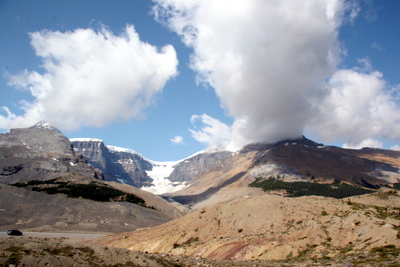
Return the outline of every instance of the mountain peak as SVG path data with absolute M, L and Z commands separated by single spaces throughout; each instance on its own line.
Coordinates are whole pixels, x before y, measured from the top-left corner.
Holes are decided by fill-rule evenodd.
M 50 123 L 46 121 L 41 121 L 36 124 L 28 128 L 32 129 L 36 128 L 37 129 L 48 129 L 53 130 L 59 132 L 59 130 Z

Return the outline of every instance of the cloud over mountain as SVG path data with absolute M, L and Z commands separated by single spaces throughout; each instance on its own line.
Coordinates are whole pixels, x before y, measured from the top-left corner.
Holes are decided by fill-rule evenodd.
M 307 130 L 325 141 L 341 140 L 354 147 L 366 140 L 374 140 L 378 138 L 400 138 L 399 108 L 390 94 L 381 73 L 374 71 L 355 69 L 340 69 L 340 63 L 345 50 L 337 37 L 342 24 L 355 19 L 361 8 L 354 2 L 342 0 L 322 0 L 299 1 L 295 0 L 273 1 L 253 0 L 249 1 L 215 0 L 188 1 L 182 0 L 155 0 L 154 12 L 156 19 L 177 33 L 185 45 L 192 48 L 191 68 L 197 72 L 198 81 L 214 88 L 222 106 L 235 120 L 231 126 L 232 138 L 229 146 L 239 147 L 247 143 L 267 141 L 272 142 L 287 138 L 298 138 Z M 214 146 L 220 136 L 208 134 L 212 132 L 210 119 L 203 115 L 195 118 L 202 120 L 206 126 L 204 131 L 193 132 L 196 139 Z
M 48 120 L 62 129 L 74 130 L 84 126 L 104 126 L 118 119 L 128 119 L 134 117 L 141 117 L 143 109 L 152 104 L 155 95 L 161 91 L 168 80 L 176 75 L 178 62 L 176 52 L 170 44 L 160 48 L 141 41 L 133 26 L 128 25 L 120 35 L 115 35 L 104 26 L 97 31 L 90 28 L 64 32 L 46 30 L 30 33 L 31 43 L 36 53 L 42 60 L 43 73 L 26 70 L 22 73 L 9 77 L 9 84 L 17 88 L 30 91 L 34 99 L 30 102 L 26 101 L 21 103 L 21 107 L 24 111 L 23 115 L 18 116 L 10 112 L 7 108 L 2 108 L 6 116 L 0 116 L 1 128 L 20 127 L 30 126 L 40 120 Z

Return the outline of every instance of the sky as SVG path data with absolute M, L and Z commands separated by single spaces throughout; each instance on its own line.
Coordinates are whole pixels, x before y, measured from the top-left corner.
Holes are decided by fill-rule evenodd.
M 106 144 L 131 149 L 154 161 L 173 161 L 182 159 L 202 150 L 213 151 L 221 149 L 237 150 L 247 144 L 255 142 L 273 142 L 305 136 L 315 141 L 349 148 L 374 147 L 400 150 L 400 29 L 399 25 L 400 1 L 394 0 L 280 0 L 153 0 L 36 0 L 0 0 L 0 133 L 6 133 L 12 128 L 28 127 L 40 121 L 48 121 L 70 138 L 101 138 Z

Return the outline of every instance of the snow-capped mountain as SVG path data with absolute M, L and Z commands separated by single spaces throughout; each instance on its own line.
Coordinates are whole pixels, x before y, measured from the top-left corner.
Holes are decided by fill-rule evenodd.
M 40 129 L 47 129 L 55 131 L 60 132 L 59 130 L 50 123 L 46 121 L 41 121 L 36 124 L 30 127 L 31 129 L 35 128 Z
M 88 163 L 102 171 L 106 180 L 132 185 L 136 187 L 140 187 L 151 184 L 152 180 L 147 174 L 146 171 L 152 169 L 152 164 L 138 154 L 132 151 L 124 150 L 106 146 L 102 140 L 98 139 L 79 138 L 70 140 L 74 148 L 75 153 L 82 154 L 84 158 L 88 161 Z
M 11 129 L 9 133 L 0 134 L 0 183 L 6 183 L 25 182 L 31 180 L 45 180 L 67 176 L 71 173 L 77 176 L 83 176 L 102 180 L 103 177 L 100 171 L 88 165 L 81 155 L 75 154 L 68 138 L 66 137 L 55 128 L 48 125 L 38 124 L 28 128 Z
M 109 145 L 105 145 L 103 141 L 99 139 L 83 138 L 70 139 L 74 147 L 74 151 L 81 154 L 93 166 L 103 171 L 106 180 L 132 185 L 155 194 L 163 194 L 176 192 L 187 187 L 194 178 L 203 173 L 212 170 L 214 166 L 221 165 L 226 158 L 230 156 L 231 152 L 225 152 L 205 153 L 202 151 L 179 161 L 161 162 L 149 160 L 133 150 Z

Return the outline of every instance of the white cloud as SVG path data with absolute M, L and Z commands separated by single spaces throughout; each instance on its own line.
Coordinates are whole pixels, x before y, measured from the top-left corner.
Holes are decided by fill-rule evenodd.
M 358 149 L 365 148 L 363 147 L 377 148 L 381 148 L 383 147 L 383 143 L 378 140 L 372 139 L 367 139 L 363 140 L 359 143 L 357 145 L 353 145 L 347 144 L 348 143 L 343 144 L 343 148 Z
M 232 133 L 231 128 L 227 125 L 216 119 L 211 117 L 206 114 L 201 115 L 193 115 L 190 120 L 193 126 L 197 129 L 196 124 L 199 120 L 202 125 L 201 129 L 197 130 L 189 129 L 191 133 L 193 138 L 199 142 L 203 143 L 207 145 L 208 150 L 214 150 L 223 149 L 227 148 L 232 139 Z
M 10 114 L 6 117 L 2 116 L 0 121 L 10 120 L 8 127 L 1 126 L 5 128 L 30 126 L 40 120 L 46 120 L 63 129 L 73 130 L 83 126 L 104 126 L 117 119 L 129 119 L 135 117 L 141 117 L 143 109 L 152 104 L 155 95 L 161 91 L 168 80 L 177 74 L 177 57 L 174 48 L 170 45 L 158 48 L 141 41 L 133 26 L 128 25 L 121 35 L 117 36 L 104 27 L 97 31 L 90 29 L 77 29 L 73 31 L 65 32 L 42 31 L 30 33 L 31 43 L 37 55 L 42 58 L 44 74 L 26 70 L 21 74 L 10 77 L 10 85 L 29 90 L 35 100 L 31 102 L 25 102 L 22 107 L 26 111 L 21 117 Z
M 400 138 L 398 114 L 398 107 L 386 92 L 385 83 L 381 73 L 371 71 L 372 67 L 367 57 L 359 62 L 364 64 L 363 69 L 338 69 L 342 56 L 347 52 L 338 39 L 340 26 L 348 21 L 353 22 L 360 13 L 360 5 L 353 1 L 337 0 L 310 0 L 306 1 L 290 0 L 273 1 L 255 0 L 199 0 L 195 1 L 177 0 L 154 0 L 156 4 L 154 11 L 156 19 L 165 24 L 179 35 L 184 43 L 194 51 L 191 58 L 191 68 L 198 73 L 198 82 L 212 86 L 220 100 L 221 105 L 235 121 L 230 128 L 231 140 L 224 139 L 223 143 L 228 143 L 235 147 L 252 142 L 273 142 L 283 139 L 301 137 L 305 129 L 321 137 L 321 141 L 340 140 L 352 146 L 377 138 Z M 206 131 L 192 131 L 193 136 L 199 141 L 211 145 L 222 142 L 211 139 L 219 136 L 211 133 L 214 125 L 210 122 Z
M 379 43 L 377 42 L 373 42 L 371 45 L 371 47 L 379 51 L 380 51 L 384 50 L 383 46 Z
M 0 128 L 7 128 L 10 124 L 15 118 L 16 117 L 15 114 L 11 113 L 9 109 L 6 107 L 1 107 L 0 110 L 3 114 L 6 114 L 2 116 L 0 112 Z
M 161 14 L 172 30 L 181 35 L 185 44 L 194 48 L 191 64 L 192 68 L 197 71 L 199 81 L 213 86 L 220 100 L 222 107 L 237 120 L 246 120 L 245 127 L 236 129 L 236 133 L 249 142 L 268 141 L 272 142 L 285 138 L 296 138 L 302 135 L 305 124 L 313 111 L 310 97 L 319 99 L 319 83 L 332 75 L 339 60 L 340 46 L 337 40 L 337 19 L 335 11 L 340 7 L 340 1 L 328 1 L 330 5 L 318 0 L 312 1 L 281 1 L 277 2 L 255 1 L 217 1 L 213 0 L 195 1 L 171 1 L 158 1 L 158 18 L 162 19 Z
M 171 142 L 178 145 L 183 144 L 184 144 L 183 137 L 178 135 L 178 136 L 173 137 L 175 138 L 170 139 Z
M 384 90 L 386 85 L 380 72 L 363 73 L 353 70 L 338 70 L 327 83 L 329 93 L 323 102 L 319 102 L 319 108 L 318 115 L 314 117 L 315 121 L 310 125 L 310 129 L 319 135 L 321 139 L 330 141 L 339 139 L 345 141 L 347 147 L 360 147 L 365 146 L 373 140 L 377 138 L 390 139 L 395 139 L 400 137 L 400 110 L 390 95 Z M 375 143 L 379 147 L 383 146 Z
M 400 145 L 395 145 L 390 148 L 391 150 L 395 150 L 400 151 Z

